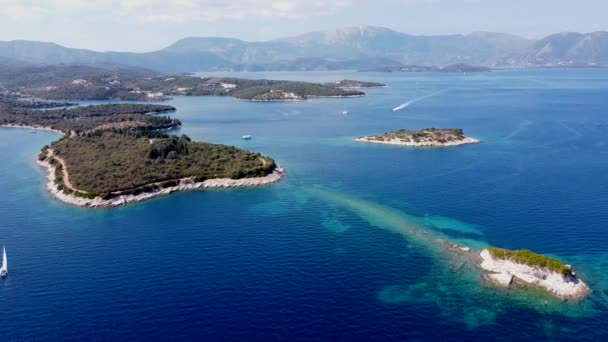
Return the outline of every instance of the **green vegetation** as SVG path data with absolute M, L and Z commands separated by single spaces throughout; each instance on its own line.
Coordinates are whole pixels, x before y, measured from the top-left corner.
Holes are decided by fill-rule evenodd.
M 80 133 L 99 129 L 132 127 L 143 128 L 151 130 L 172 128 L 181 125 L 180 121 L 167 116 L 149 115 L 171 112 L 175 110 L 173 106 L 144 104 L 114 104 L 90 106 L 82 106 L 67 108 L 47 110 L 37 110 L 18 106 L 18 102 L 11 98 L 0 96 L 0 125 L 44 126 L 67 133 L 71 132 Z
M 352 80 L 342 80 L 340 81 L 335 83 L 331 83 L 328 85 L 333 85 L 342 88 L 365 88 L 384 87 L 385 85 L 386 84 L 375 82 L 368 82 Z
M 489 247 L 488 250 L 492 257 L 498 259 L 507 260 L 532 266 L 545 268 L 559 273 L 565 275 L 572 275 L 572 270 L 564 264 L 558 260 L 532 252 L 528 250 L 519 250 L 513 251 L 504 249 Z
M 64 161 L 69 171 L 70 183 L 76 188 L 84 192 L 107 198 L 117 194 L 134 194 L 177 185 L 180 179 L 191 178 L 195 181 L 216 178 L 242 178 L 267 176 L 277 167 L 272 159 L 253 153 L 228 146 L 191 141 L 187 136 L 172 136 L 154 132 L 115 129 L 92 132 L 88 134 L 61 139 L 50 146 L 54 153 Z
M 281 92 L 294 94 L 301 99 L 313 96 L 348 96 L 365 95 L 361 92 L 341 89 L 337 84 L 328 84 L 275 80 L 253 80 L 233 78 L 221 78 L 217 77 L 205 78 L 182 75 L 163 75 L 152 72 L 117 69 L 108 69 L 83 66 L 62 66 L 8 67 L 0 65 L 0 85 L 13 94 L 20 94 L 27 98 L 59 101 L 82 100 L 116 100 L 161 101 L 175 95 L 198 96 L 231 96 L 248 100 L 286 100 L 281 96 Z M 363 85 L 372 84 L 368 82 L 347 81 Z
M 293 93 L 304 98 L 308 96 L 347 96 L 364 95 L 360 92 L 344 90 L 334 85 L 327 85 L 303 82 L 262 80 L 249 80 L 230 78 L 202 78 L 179 75 L 161 75 L 153 77 L 123 79 L 119 76 L 102 78 L 90 78 L 63 83 L 55 84 L 51 86 L 22 89 L 26 94 L 37 97 L 52 100 L 83 100 L 104 99 L 153 101 L 164 100 L 169 96 L 177 95 L 196 96 L 233 96 L 240 99 L 252 100 L 261 95 L 270 93 L 272 90 Z
M 194 142 L 189 137 L 163 134 L 160 130 L 176 127 L 181 124 L 179 120 L 155 114 L 175 111 L 175 107 L 149 104 L 113 104 L 93 106 L 83 106 L 45 110 L 31 109 L 31 102 L 22 102 L 18 96 L 0 95 L 0 125 L 42 126 L 62 131 L 67 134 L 58 141 L 44 147 L 38 157 L 39 161 L 47 161 L 55 167 L 55 183 L 59 191 L 72 196 L 91 199 L 98 197 L 105 199 L 124 194 L 134 195 L 176 186 L 185 178 L 198 182 L 214 178 L 231 178 L 235 179 L 265 176 L 273 172 L 276 166 L 272 159 L 253 153 L 222 145 Z M 69 184 L 64 178 L 64 164 L 69 171 Z
M 389 140 L 393 140 L 397 139 L 406 142 L 413 142 L 417 143 L 424 142 L 432 142 L 445 143 L 459 141 L 465 139 L 465 136 L 463 130 L 459 128 L 440 129 L 432 128 L 427 128 L 416 131 L 410 131 L 403 129 L 393 132 L 391 132 L 380 135 L 370 137 L 370 139 L 382 141 Z
M 82 79 L 91 80 L 91 83 L 99 83 L 114 80 L 119 75 L 126 80 L 132 80 L 155 76 L 154 72 L 139 70 L 120 68 L 105 68 L 80 65 L 26 65 L 22 66 L 6 65 L 0 65 L 0 82 L 5 87 L 10 89 L 25 88 L 39 88 L 69 83 L 76 79 Z
M 327 97 L 338 97 L 357 96 L 364 95 L 364 92 L 344 90 L 334 85 L 327 85 L 303 82 L 285 81 L 271 81 L 270 84 L 259 85 L 237 88 L 232 94 L 235 98 L 250 100 L 282 100 L 281 94 L 275 98 L 271 94 L 292 93 L 300 99 L 305 99 L 312 96 Z

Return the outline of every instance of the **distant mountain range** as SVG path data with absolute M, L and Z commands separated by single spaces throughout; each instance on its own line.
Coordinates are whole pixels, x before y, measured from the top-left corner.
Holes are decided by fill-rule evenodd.
M 362 26 L 313 32 L 297 36 L 262 42 L 248 42 L 233 38 L 199 37 L 184 38 L 161 50 L 147 53 L 103 52 L 68 48 L 52 43 L 25 41 L 0 42 L 0 63 L 69 64 L 121 67 L 134 67 L 165 72 L 187 72 L 221 70 L 319 70 L 396 68 L 402 65 L 443 66 L 453 64 L 464 64 L 495 67 L 608 67 L 608 32 L 596 32 L 587 34 L 571 33 L 558 33 L 539 40 L 529 40 L 521 37 L 500 33 L 479 32 L 463 35 L 413 36 L 382 27 Z
M 581 67 L 588 66 L 608 67 L 608 32 L 601 31 L 585 34 L 566 32 L 551 35 L 540 40 L 534 42 L 523 51 L 519 53 L 515 53 L 501 61 L 505 64 L 517 66 L 549 66 L 553 67 L 566 66 L 577 66 Z

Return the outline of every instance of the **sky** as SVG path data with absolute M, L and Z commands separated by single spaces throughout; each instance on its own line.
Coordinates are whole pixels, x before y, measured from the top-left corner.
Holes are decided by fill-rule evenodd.
M 332 0 L 97 0 L 0 0 L 0 40 L 14 40 L 19 39 L 54 42 L 70 47 L 104 51 L 126 51 L 141 52 L 162 49 L 180 38 L 195 36 L 209 36 L 232 37 L 252 41 L 268 40 L 317 30 L 362 25 L 384 26 L 404 33 L 426 35 L 468 33 L 478 31 L 504 32 L 531 38 L 540 38 L 553 33 L 565 31 L 587 32 L 608 30 L 608 0 Z

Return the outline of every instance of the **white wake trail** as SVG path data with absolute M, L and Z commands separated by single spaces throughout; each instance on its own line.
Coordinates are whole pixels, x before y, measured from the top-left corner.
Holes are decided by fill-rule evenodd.
M 412 102 L 413 101 L 410 101 L 406 102 L 394 108 L 393 107 L 393 112 L 395 112 L 403 109 L 408 107 Z
M 423 100 L 440 94 L 445 92 L 449 89 L 445 89 L 438 91 L 424 96 L 413 99 L 402 104 L 394 108 L 393 107 L 393 112 L 395 112 L 403 109 L 408 107 L 412 104 Z

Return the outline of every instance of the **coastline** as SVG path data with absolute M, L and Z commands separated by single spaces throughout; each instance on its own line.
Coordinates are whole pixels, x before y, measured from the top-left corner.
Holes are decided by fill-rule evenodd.
M 371 89 L 375 89 L 388 88 L 387 84 L 382 86 L 368 86 L 350 87 L 337 87 L 344 90 L 354 90 Z
M 521 285 L 528 286 L 537 286 L 542 288 L 561 300 L 578 302 L 583 300 L 592 293 L 592 290 L 580 279 L 575 276 L 565 276 L 556 272 L 542 268 L 514 262 L 510 260 L 495 259 L 486 248 L 479 255 L 481 258 L 480 268 L 485 271 L 484 279 L 496 286 L 504 288 Z
M 93 199 L 89 199 L 67 194 L 60 190 L 55 182 L 55 167 L 45 160 L 36 162 L 47 171 L 46 181 L 46 187 L 51 196 L 63 203 L 82 207 L 97 208 L 113 208 L 143 201 L 154 198 L 171 194 L 175 192 L 192 191 L 208 189 L 233 188 L 243 188 L 256 187 L 273 184 L 281 180 L 285 175 L 285 169 L 279 166 L 270 174 L 264 177 L 233 179 L 227 178 L 209 179 L 202 182 L 195 182 L 190 178 L 184 178 L 179 180 L 179 184 L 175 186 L 159 189 L 152 192 L 137 194 L 139 195 L 121 195 L 114 198 L 105 200 L 99 197 Z
M 463 140 L 442 143 L 440 142 L 420 142 L 404 141 L 400 139 L 384 140 L 376 140 L 371 137 L 361 137 L 353 140 L 360 142 L 363 142 L 377 144 L 394 145 L 412 147 L 453 147 L 462 145 L 479 143 L 482 141 L 480 140 L 469 137 L 465 137 Z
M 233 97 L 236 99 L 240 101 L 251 102 L 304 102 L 309 101 L 314 98 L 355 98 L 364 97 L 368 95 L 366 94 L 362 94 L 364 95 L 355 95 L 337 96 L 333 96 L 311 95 L 307 95 L 306 98 L 296 99 L 273 99 L 269 100 L 251 99 L 244 99 L 236 97 Z
M 250 99 L 245 99 L 234 97 L 236 99 L 240 101 L 249 102 L 304 102 L 309 100 L 307 99 L 274 99 L 270 100 Z
M 365 97 L 368 95 L 366 94 L 358 94 L 356 95 L 309 95 L 308 98 L 358 98 Z
M 46 160 L 42 161 L 38 160 L 37 163 L 47 171 L 47 180 L 46 187 L 51 196 L 64 203 L 81 207 L 98 208 L 112 208 L 126 205 L 131 203 L 135 203 L 181 191 L 191 191 L 209 189 L 232 188 L 243 188 L 263 186 L 272 184 L 281 180 L 285 175 L 285 169 L 279 166 L 270 174 L 264 177 L 233 179 L 228 178 L 208 179 L 202 182 L 194 182 L 192 178 L 184 178 L 179 180 L 179 185 L 160 189 L 147 193 L 142 193 L 138 195 L 121 195 L 111 199 L 105 200 L 99 197 L 93 199 L 89 199 L 67 194 L 60 190 L 55 182 L 55 167 Z M 2 124 L 0 128 L 14 128 L 47 131 L 59 134 L 64 137 L 67 133 L 46 126 L 28 125 Z M 52 156 L 61 162 L 63 168 L 64 178 L 69 181 L 69 176 L 64 162 L 60 157 Z M 76 191 L 85 192 L 74 188 L 69 183 L 69 188 Z
M 53 132 L 61 135 L 63 136 L 68 134 L 65 132 L 45 126 L 32 126 L 24 125 L 6 124 L 2 124 L 1 126 L 0 124 L 0 128 L 15 128 L 26 129 L 37 130 Z

